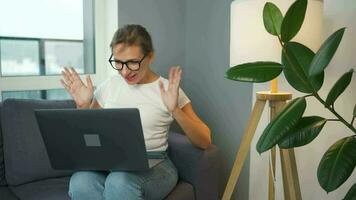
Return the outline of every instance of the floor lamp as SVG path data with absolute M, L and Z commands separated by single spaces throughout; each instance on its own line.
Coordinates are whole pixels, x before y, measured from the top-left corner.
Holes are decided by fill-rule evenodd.
M 234 66 L 242 63 L 258 61 L 273 61 L 280 62 L 281 52 L 281 48 L 277 39 L 267 33 L 264 28 L 262 15 L 264 4 L 268 1 L 262 0 L 248 0 L 238 1 L 234 0 L 231 5 L 230 46 L 230 66 Z M 271 86 L 270 91 L 261 91 L 256 93 L 256 100 L 241 141 L 229 179 L 223 195 L 223 200 L 229 200 L 234 190 L 246 157 L 250 150 L 250 146 L 266 103 L 269 102 L 270 112 L 270 119 L 272 119 L 281 111 L 288 100 L 292 99 L 292 94 L 288 92 L 279 92 L 277 79 L 271 81 Z M 321 43 L 322 19 L 322 1 L 318 0 L 309 0 L 307 11 L 303 25 L 299 33 L 293 40 L 305 44 L 315 52 L 319 47 Z M 284 198 L 287 200 L 298 200 L 302 198 L 300 188 L 294 149 L 286 149 L 288 150 L 279 149 L 283 182 Z M 277 150 L 275 146 L 270 152 L 269 176 L 268 187 L 268 199 L 272 200 L 276 199 L 274 177 L 276 166 L 276 154 Z M 295 0 L 268 0 L 276 4 L 281 10 L 284 14 L 288 8 Z M 252 146 L 252 150 L 256 150 Z

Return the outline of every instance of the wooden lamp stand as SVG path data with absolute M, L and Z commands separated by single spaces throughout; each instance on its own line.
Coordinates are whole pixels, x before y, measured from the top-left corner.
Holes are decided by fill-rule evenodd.
M 230 200 L 245 160 L 250 148 L 251 142 L 267 101 L 269 102 L 270 112 L 270 120 L 272 120 L 283 108 L 286 104 L 286 101 L 292 99 L 292 94 L 283 92 L 256 92 L 256 100 L 246 128 L 230 175 L 228 182 L 223 195 L 223 200 Z M 301 194 L 297 169 L 294 149 L 279 149 L 281 161 L 281 167 L 282 173 L 284 194 L 285 200 L 301 200 Z M 268 200 L 275 200 L 275 193 L 274 178 L 276 167 L 275 165 L 276 161 L 276 147 L 273 147 L 270 152 L 271 156 L 269 168 L 269 175 Z

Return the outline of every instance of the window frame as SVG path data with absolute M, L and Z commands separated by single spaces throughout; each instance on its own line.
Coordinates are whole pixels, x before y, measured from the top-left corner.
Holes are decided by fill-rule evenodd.
M 64 42 L 79 43 L 83 43 L 83 47 L 84 45 L 84 40 L 70 39 L 59 39 L 41 38 L 21 37 L 0 36 L 0 42 L 1 44 L 1 40 L 6 40 L 25 41 L 33 41 L 38 42 L 38 52 L 39 56 L 38 60 L 39 66 L 39 75 L 6 75 L 2 77 L 15 77 L 34 76 L 51 76 L 56 74 L 46 74 L 46 62 L 45 53 L 46 47 L 45 49 L 46 44 L 44 43 L 49 42 Z M 1 69 L 2 71 L 1 61 L 0 64 L 0 77 L 2 73 Z M 0 52 L 0 62 L 1 60 L 1 50 Z M 95 68 L 93 68 L 94 74 L 95 72 Z
M 94 73 L 90 74 L 83 74 L 79 76 L 84 80 L 86 75 L 90 75 L 95 86 L 96 86 L 106 79 L 111 69 L 110 65 L 106 62 L 111 53 L 111 49 L 109 47 L 112 35 L 118 26 L 118 4 L 117 0 L 93 0 L 94 12 L 94 26 L 90 26 L 84 25 L 84 29 L 94 29 L 94 49 L 88 49 L 94 51 L 94 62 L 95 64 Z M 64 89 L 60 82 L 61 75 L 36 75 L 34 76 L 0 76 L 0 88 L 1 100 L 3 91 L 14 91 L 37 90 Z M 84 11 L 89 8 L 83 7 Z M 86 58 L 84 61 L 84 65 L 86 65 Z M 86 36 L 86 34 L 84 34 L 84 41 Z

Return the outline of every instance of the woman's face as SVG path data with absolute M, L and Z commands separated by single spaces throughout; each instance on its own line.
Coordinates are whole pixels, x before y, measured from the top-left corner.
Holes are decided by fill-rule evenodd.
M 128 46 L 128 45 L 120 43 L 113 47 L 113 56 L 115 60 L 123 62 L 132 61 L 135 63 L 141 61 L 139 70 L 135 71 L 128 68 L 125 64 L 122 69 L 119 73 L 125 80 L 129 85 L 139 84 L 145 81 L 150 71 L 149 65 L 150 65 L 153 59 L 153 52 L 148 55 L 144 55 L 141 50 L 141 47 L 137 45 Z

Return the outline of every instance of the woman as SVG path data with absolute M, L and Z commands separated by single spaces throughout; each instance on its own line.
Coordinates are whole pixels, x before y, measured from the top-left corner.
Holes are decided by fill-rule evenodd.
M 170 124 L 175 119 L 193 144 L 205 150 L 211 143 L 210 128 L 195 114 L 189 99 L 179 87 L 182 73 L 180 66 L 170 68 L 168 80 L 160 76 L 152 70 L 150 66 L 154 59 L 154 52 L 150 35 L 145 28 L 139 25 L 127 25 L 117 30 L 114 35 L 111 44 L 112 55 L 109 60 L 112 67 L 117 70 L 120 76 L 112 76 L 104 82 L 93 93 L 93 86 L 90 76 L 86 76 L 86 86 L 82 81 L 75 70 L 66 68 L 62 71 L 63 77 L 61 83 L 74 99 L 78 108 L 114 108 L 135 107 L 139 109 L 141 118 L 147 152 L 161 155 L 165 160 L 147 171 L 139 172 L 106 172 L 84 171 L 74 173 L 70 179 L 69 194 L 73 200 L 81 199 L 90 200 L 104 199 L 108 200 L 125 199 L 133 200 L 138 199 L 163 199 L 175 186 L 178 178 L 176 168 L 166 154 L 168 145 L 167 136 Z

